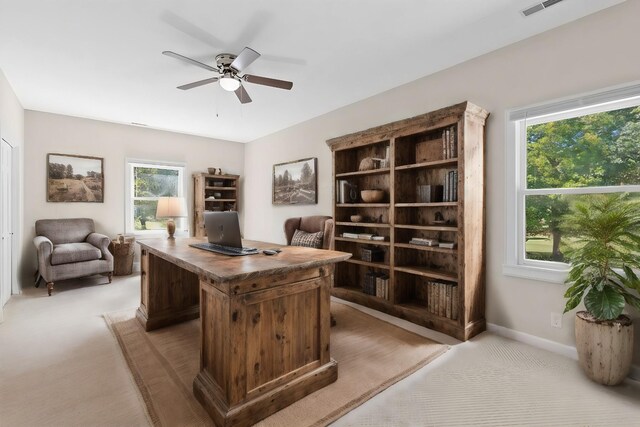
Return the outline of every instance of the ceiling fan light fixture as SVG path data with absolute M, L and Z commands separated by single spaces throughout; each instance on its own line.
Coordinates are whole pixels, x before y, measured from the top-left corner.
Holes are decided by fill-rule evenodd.
M 223 77 L 219 80 L 220 85 L 223 89 L 227 91 L 232 92 L 236 90 L 240 87 L 240 82 L 229 73 L 225 73 Z

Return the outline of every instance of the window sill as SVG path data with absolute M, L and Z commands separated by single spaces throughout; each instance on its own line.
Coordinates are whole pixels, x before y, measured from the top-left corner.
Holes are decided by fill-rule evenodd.
M 503 264 L 503 275 L 508 276 L 540 281 L 551 283 L 563 284 L 567 278 L 569 269 L 555 269 L 522 265 L 515 265 Z

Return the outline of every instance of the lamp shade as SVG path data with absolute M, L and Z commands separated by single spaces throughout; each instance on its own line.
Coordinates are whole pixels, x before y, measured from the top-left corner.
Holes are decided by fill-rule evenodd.
M 187 215 L 186 203 L 184 197 L 160 197 L 158 201 L 156 214 L 156 218 L 171 218 L 186 217 Z

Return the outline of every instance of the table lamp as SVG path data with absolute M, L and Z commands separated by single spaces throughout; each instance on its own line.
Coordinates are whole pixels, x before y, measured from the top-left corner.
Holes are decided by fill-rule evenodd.
M 175 227 L 174 218 L 187 217 L 187 212 L 185 199 L 182 197 L 160 197 L 158 201 L 156 214 L 156 218 L 168 218 L 167 225 L 167 231 L 169 235 L 168 239 L 174 239 Z

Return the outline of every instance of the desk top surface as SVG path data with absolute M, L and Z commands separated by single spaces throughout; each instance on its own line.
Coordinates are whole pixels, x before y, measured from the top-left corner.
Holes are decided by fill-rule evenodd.
M 142 248 L 185 269 L 220 282 L 246 280 L 268 275 L 287 273 L 312 268 L 343 261 L 351 257 L 350 253 L 292 246 L 287 246 L 271 243 L 247 240 L 243 240 L 243 246 L 264 249 L 278 248 L 282 251 L 275 255 L 265 255 L 261 253 L 253 255 L 241 256 L 229 256 L 215 253 L 189 246 L 189 244 L 207 242 L 206 238 L 178 238 L 171 240 L 164 238 L 157 239 L 145 239 L 137 241 Z

